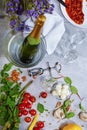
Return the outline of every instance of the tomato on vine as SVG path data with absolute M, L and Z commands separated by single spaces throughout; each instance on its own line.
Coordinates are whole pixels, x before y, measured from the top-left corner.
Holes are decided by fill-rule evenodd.
M 36 110 L 34 109 L 32 109 L 28 112 L 32 115 L 30 116 L 35 116 L 36 114 Z
M 34 127 L 33 130 L 42 130 L 38 127 Z
M 28 103 L 28 99 L 24 99 L 23 98 L 22 103 L 27 104 Z
M 25 108 L 25 104 L 24 103 L 20 103 L 19 106 L 19 110 L 24 110 Z
M 32 108 L 32 104 L 28 102 L 28 104 L 27 102 L 25 107 L 29 109 Z
M 19 112 L 18 115 L 18 117 L 21 117 L 22 116 L 22 112 Z
M 27 97 L 25 98 L 30 98 L 31 94 L 27 92 L 26 93 L 25 92 L 23 96 L 25 97 L 23 98 Z
M 31 122 L 31 117 L 26 117 L 23 119 L 27 122 Z
M 29 100 L 33 103 L 37 100 L 36 99 L 34 96 L 30 96 Z
M 22 113 L 23 115 L 27 115 L 28 113 L 28 111 L 27 110 L 23 110 Z
M 42 121 L 38 121 L 37 123 L 37 127 L 42 128 L 44 128 L 44 122 Z
M 40 95 L 40 97 L 45 98 L 46 98 L 48 94 L 46 93 L 48 92 L 41 92 Z

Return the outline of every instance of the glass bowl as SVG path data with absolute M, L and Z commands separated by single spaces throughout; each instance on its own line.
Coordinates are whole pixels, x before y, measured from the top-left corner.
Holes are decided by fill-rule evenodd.
M 31 26 L 30 31 L 18 32 L 15 30 L 11 30 L 7 33 L 6 34 L 4 38 L 4 47 L 3 45 L 4 52 L 9 61 L 11 62 L 16 66 L 24 68 L 32 67 L 39 63 L 43 58 L 45 56 L 46 52 L 46 43 L 45 39 L 43 35 L 41 35 L 41 41 L 39 45 L 38 51 L 35 56 L 34 60 L 30 63 L 24 63 L 20 61 L 19 54 L 19 50 L 23 42 L 25 37 L 30 33 L 33 28 Z

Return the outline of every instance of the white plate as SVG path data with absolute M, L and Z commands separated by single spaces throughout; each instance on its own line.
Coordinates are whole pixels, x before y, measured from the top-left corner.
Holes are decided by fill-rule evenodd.
M 83 10 L 84 16 L 84 20 L 83 24 L 76 24 L 68 15 L 66 11 L 66 9 L 62 4 L 61 6 L 61 10 L 64 16 L 69 22 L 78 27 L 83 28 L 87 28 L 87 1 L 85 0 L 83 0 Z M 62 0 L 64 1 L 66 0 Z

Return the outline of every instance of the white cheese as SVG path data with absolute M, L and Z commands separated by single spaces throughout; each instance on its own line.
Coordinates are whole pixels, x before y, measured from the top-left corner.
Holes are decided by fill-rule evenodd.
M 58 96 L 59 98 L 64 99 L 68 96 L 70 95 L 70 93 L 69 86 L 66 84 L 64 84 L 60 83 L 56 85 L 54 91 L 53 89 L 52 93 L 54 96 Z

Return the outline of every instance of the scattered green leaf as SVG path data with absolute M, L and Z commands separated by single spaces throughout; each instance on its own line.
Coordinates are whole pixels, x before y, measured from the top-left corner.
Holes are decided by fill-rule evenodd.
M 78 94 L 78 89 L 74 86 L 70 86 L 70 91 L 71 89 L 72 94 Z
M 71 100 L 70 102 L 70 99 L 66 99 L 68 100 L 65 100 L 63 105 L 65 105 L 63 106 L 67 108 L 70 104 Z
M 67 118 L 71 118 L 75 116 L 75 113 L 74 112 L 70 112 L 66 114 L 65 117 Z
M 37 108 L 37 110 L 41 113 L 43 113 L 45 110 L 44 105 L 40 103 L 38 103 Z
M 7 72 L 12 68 L 13 64 L 11 63 L 7 64 L 5 64 L 3 68 L 3 71 L 6 72 Z
M 72 80 L 68 77 L 64 77 L 64 81 L 68 84 L 71 85 L 72 84 Z
M 83 112 L 85 112 L 85 110 L 81 103 L 80 102 L 79 107 Z

